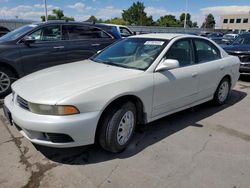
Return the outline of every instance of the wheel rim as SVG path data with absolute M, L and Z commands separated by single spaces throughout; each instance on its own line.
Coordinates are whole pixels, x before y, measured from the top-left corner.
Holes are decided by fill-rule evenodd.
M 7 91 L 10 86 L 11 82 L 9 77 L 6 73 L 2 72 L 0 72 L 0 93 L 2 93 L 6 91 Z
M 229 90 L 229 86 L 228 81 L 227 83 L 226 81 L 222 83 L 219 88 L 218 97 L 220 101 L 220 102 L 224 102 L 228 95 Z
M 134 115 L 132 111 L 129 111 L 125 113 L 122 118 L 119 124 L 118 130 L 117 133 L 117 140 L 120 145 L 123 145 L 127 143 L 130 138 L 131 135 L 134 127 Z

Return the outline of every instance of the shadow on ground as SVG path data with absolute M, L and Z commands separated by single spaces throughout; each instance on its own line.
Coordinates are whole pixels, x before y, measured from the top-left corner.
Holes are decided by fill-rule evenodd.
M 59 149 L 35 145 L 36 149 L 49 159 L 53 161 L 65 164 L 78 165 L 97 163 L 105 161 L 112 160 L 118 158 L 127 158 L 137 154 L 146 148 L 185 128 L 189 126 L 193 126 L 202 128 L 203 126 L 197 123 L 201 120 L 213 115 L 214 114 L 232 106 L 241 101 L 247 94 L 244 92 L 233 90 L 230 95 L 229 101 L 225 105 L 218 107 L 213 107 L 210 103 L 206 103 L 184 111 L 171 115 L 149 124 L 143 126 L 139 126 L 138 130 L 135 133 L 132 141 L 128 148 L 123 152 L 119 154 L 114 154 L 104 151 L 98 146 L 94 145 L 82 147 L 69 148 Z

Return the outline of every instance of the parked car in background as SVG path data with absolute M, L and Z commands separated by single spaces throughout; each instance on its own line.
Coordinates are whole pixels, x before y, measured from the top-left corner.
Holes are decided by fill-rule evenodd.
M 240 34 L 230 45 L 222 47 L 226 50 L 226 51 L 228 54 L 233 55 L 239 57 L 240 61 L 241 61 L 240 70 L 241 73 L 250 73 L 250 33 L 242 33 L 244 34 Z
M 114 38 L 119 39 L 125 38 L 131 36 L 135 34 L 126 26 L 113 24 L 100 23 L 84 22 L 87 24 L 93 25 L 99 28 L 100 28 L 108 33 L 114 37 Z
M 86 59 L 93 55 L 98 51 L 101 50 L 116 41 L 116 39 L 106 32 L 95 26 L 87 25 L 79 22 L 54 21 L 50 22 L 33 24 L 24 26 L 11 32 L 0 38 L 0 97 L 3 97 L 11 91 L 10 86 L 13 81 L 30 73 L 52 66 Z
M 131 140 L 136 124 L 145 124 L 171 114 L 211 100 L 217 105 L 221 105 L 225 103 L 230 91 L 236 83 L 239 77 L 239 59 L 229 55 L 215 43 L 202 37 L 180 34 L 145 34 L 126 38 L 105 49 L 88 60 L 54 67 L 34 73 L 17 81 L 12 85 L 13 93 L 7 96 L 4 101 L 5 115 L 27 139 L 37 144 L 55 147 L 69 147 L 92 144 L 97 140 L 104 149 L 113 152 L 120 152 L 124 150 Z
M 0 25 L 0 37 L 1 37 L 8 33 L 9 31 L 10 33 L 10 30 L 4 27 L 1 27 Z
M 215 33 L 211 33 L 206 36 L 206 37 L 210 39 L 214 38 L 223 37 L 224 34 L 222 33 L 217 32 Z
M 222 40 L 225 44 L 229 44 L 233 42 L 234 41 L 237 36 L 238 38 L 238 34 L 228 33 L 230 34 L 225 34 L 222 39 Z

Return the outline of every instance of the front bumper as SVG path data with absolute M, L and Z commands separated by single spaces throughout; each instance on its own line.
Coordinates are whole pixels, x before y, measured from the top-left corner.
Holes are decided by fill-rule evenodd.
M 98 121 L 101 113 L 100 111 L 94 112 L 83 113 L 75 115 L 65 116 L 61 116 L 41 115 L 32 113 L 18 106 L 13 99 L 12 95 L 9 95 L 5 98 L 4 103 L 5 107 L 9 110 L 14 126 L 15 124 L 20 133 L 32 142 L 37 144 L 42 145 L 53 147 L 72 147 L 93 144 L 95 139 L 95 134 L 97 126 Z M 53 135 L 68 136 L 68 138 L 72 138 L 72 140 L 68 139 L 67 142 L 60 142 L 63 141 L 60 137 L 58 142 L 52 139 L 48 135 Z

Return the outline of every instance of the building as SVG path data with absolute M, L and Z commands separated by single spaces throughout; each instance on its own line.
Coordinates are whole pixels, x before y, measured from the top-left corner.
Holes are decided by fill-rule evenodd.
M 225 30 L 229 30 L 233 31 L 237 33 L 243 32 L 250 31 L 250 10 L 248 14 L 234 14 L 222 15 L 221 18 L 221 29 Z

